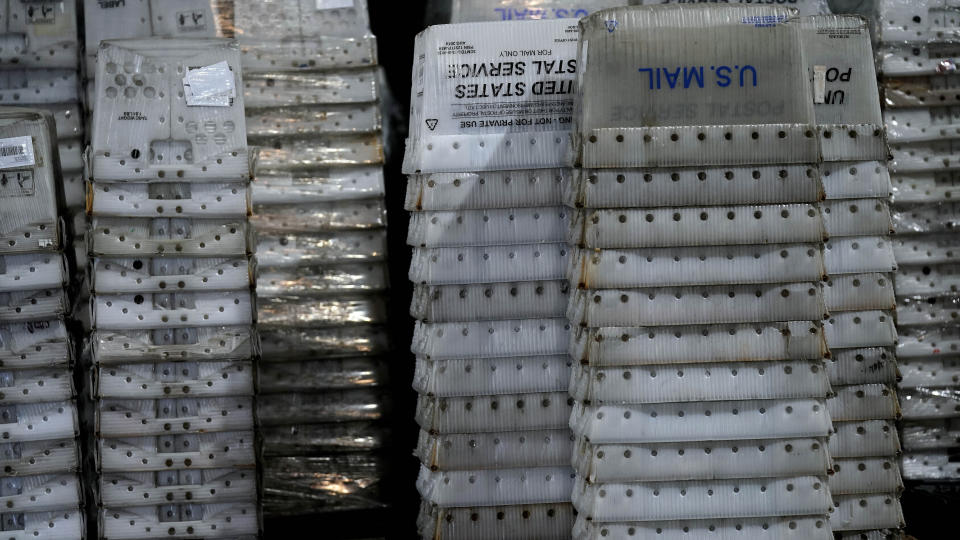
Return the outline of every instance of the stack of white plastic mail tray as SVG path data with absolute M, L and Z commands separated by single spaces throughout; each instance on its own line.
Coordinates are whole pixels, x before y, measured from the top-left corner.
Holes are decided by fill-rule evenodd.
M 867 409 L 891 391 L 872 386 L 831 389 L 834 368 L 826 345 L 837 335 L 852 338 L 883 324 L 828 310 L 866 296 L 842 275 L 829 275 L 836 254 L 824 248 L 825 237 L 886 235 L 888 213 L 858 201 L 871 218 L 878 212 L 885 226 L 861 231 L 850 202 L 821 202 L 838 168 L 832 161 L 868 161 L 884 146 L 880 127 L 830 118 L 818 127 L 812 59 L 828 63 L 817 27 L 836 35 L 864 30 L 848 19 L 801 20 L 788 8 L 668 6 L 603 10 L 581 21 L 580 101 L 573 136 L 577 169 L 564 197 L 574 213 L 569 239 L 573 253 L 568 319 L 574 331 L 570 350 L 575 367 L 570 387 L 575 403 L 570 423 L 577 438 L 574 504 L 577 509 L 576 538 L 712 536 L 827 539 L 852 529 L 874 530 L 873 516 L 900 515 L 895 496 L 865 495 L 859 486 L 887 476 L 859 468 L 874 461 L 833 461 L 834 446 L 858 447 L 866 437 L 882 446 L 891 436 L 878 425 L 832 422 L 834 412 L 859 420 L 842 399 Z M 837 464 L 846 476 L 840 494 L 830 495 Z M 862 176 L 886 178 L 872 167 Z M 830 146 L 831 136 L 842 137 L 843 144 Z
M 568 538 L 574 520 L 569 501 L 574 479 L 569 463 L 573 440 L 566 424 L 571 411 L 567 391 L 571 363 L 566 354 L 568 326 L 563 318 L 569 291 L 564 275 L 571 254 L 564 242 L 570 210 L 561 206 L 561 184 L 571 174 L 564 164 L 573 106 L 577 31 L 574 21 L 551 20 L 443 25 L 429 28 L 416 38 L 410 129 L 403 169 L 409 175 L 406 208 L 411 211 L 408 243 L 414 248 L 409 276 L 414 285 L 411 312 L 417 321 L 412 349 L 417 356 L 414 383 L 418 395 L 417 421 L 421 429 L 416 453 L 422 463 L 418 486 L 423 501 L 417 526 L 425 538 Z
M 387 459 L 384 455 L 387 367 L 382 357 L 388 352 L 385 295 L 387 283 L 382 127 L 383 91 L 371 46 L 366 1 L 275 0 L 268 2 L 233 0 L 230 12 L 217 12 L 218 31 L 236 35 L 243 54 L 248 143 L 261 149 L 252 192 L 257 264 L 258 328 L 263 351 L 259 374 L 259 419 L 263 428 L 264 511 L 267 516 L 384 508 L 382 485 Z
M 960 481 L 960 470 L 954 460 L 960 445 L 960 318 L 960 258 L 960 238 L 956 230 L 960 212 L 960 162 L 956 153 L 960 145 L 960 95 L 957 91 L 960 86 L 960 22 L 956 15 L 959 4 L 951 1 L 925 1 L 883 0 L 878 3 L 878 62 L 884 94 L 884 115 L 892 158 L 890 165 L 893 187 L 893 220 L 896 233 L 895 254 L 899 269 L 895 281 L 903 411 L 903 475 L 911 481 Z
M 255 347 L 247 218 L 251 155 L 246 144 L 239 47 L 227 40 L 146 40 L 104 41 L 98 51 L 93 134 L 87 157 L 91 181 L 88 198 L 92 336 L 91 392 L 95 400 L 97 496 L 100 537 L 134 539 L 167 537 L 252 538 L 259 532 L 258 497 L 254 424 Z
M 804 56 L 813 82 L 813 98 L 822 161 L 820 170 L 825 196 L 822 208 L 829 238 L 825 246 L 825 302 L 831 317 L 824 322 L 826 340 L 831 353 L 826 366 L 835 394 L 828 404 L 835 429 L 829 447 L 834 464 L 829 484 L 837 508 L 830 521 L 835 532 L 857 531 L 887 538 L 903 525 L 898 499 L 902 486 L 898 456 L 900 450 L 895 422 L 900 417 L 897 396 L 896 331 L 894 325 L 894 260 L 889 203 L 891 186 L 886 164 L 887 156 L 870 37 L 865 20 L 855 16 L 828 15 L 803 19 Z
M 84 224 L 83 202 L 82 157 L 84 127 L 80 104 L 78 9 L 77 3 L 72 1 L 43 2 L 26 0 L 14 0 L 0 4 L 0 106 L 26 106 L 49 111 L 54 114 L 56 124 L 66 203 L 74 222 L 74 231 L 81 230 Z
M 627 5 L 631 3 L 627 0 L 427 0 L 426 18 L 427 24 L 477 22 L 486 21 L 511 21 L 557 19 L 580 19 L 599 9 Z M 657 2 L 663 4 L 663 0 Z
M 69 306 L 66 290 L 69 273 L 62 219 L 65 210 L 53 115 L 46 111 L 0 107 L 0 440 L 0 503 L 4 507 L 1 526 L 5 537 L 50 539 L 83 538 L 85 534 L 79 473 L 78 418 L 74 387 L 73 347 L 64 319 Z

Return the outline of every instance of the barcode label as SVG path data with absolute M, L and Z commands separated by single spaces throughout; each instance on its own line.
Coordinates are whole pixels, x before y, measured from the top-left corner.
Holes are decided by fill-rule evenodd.
M 27 136 L 16 137 L 0 139 L 0 169 L 19 168 L 33 166 L 35 162 L 34 150 L 31 137 Z

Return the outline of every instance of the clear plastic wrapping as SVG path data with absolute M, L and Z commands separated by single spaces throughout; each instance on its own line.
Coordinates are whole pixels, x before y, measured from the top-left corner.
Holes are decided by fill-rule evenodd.
M 272 72 L 244 74 L 244 100 L 246 107 L 255 113 L 257 109 L 271 107 L 336 104 L 349 103 L 374 103 L 380 97 L 376 81 L 376 72 L 372 69 L 353 69 L 330 72 L 306 72 L 302 73 Z M 253 130 L 259 129 L 251 124 Z
M 279 205 L 257 205 L 250 220 L 258 232 L 265 231 L 271 234 L 278 233 L 299 233 L 310 230 L 312 235 L 320 231 L 341 231 L 355 229 L 376 229 L 386 226 L 385 203 L 378 199 L 319 203 L 295 203 Z
M 264 362 L 321 358 L 332 358 L 383 354 L 389 351 L 389 344 L 386 330 L 380 326 L 360 325 L 353 325 L 344 327 L 322 328 L 265 328 L 259 330 L 261 355 Z
M 369 421 L 380 420 L 388 407 L 386 396 L 374 389 L 359 389 L 346 391 L 334 391 L 315 394 L 297 394 L 293 393 L 264 395 L 259 398 L 257 415 L 261 424 L 266 427 L 297 425 L 308 423 Z
M 386 385 L 388 381 L 387 366 L 382 360 L 371 358 L 347 358 L 345 359 L 324 359 L 309 361 L 287 362 L 274 362 L 260 365 L 258 380 L 260 393 L 316 392 L 321 391 L 373 387 Z
M 571 168 L 449 173 L 437 173 L 408 176 L 405 203 L 405 209 L 409 211 L 432 211 L 555 206 L 561 203 L 559 187 L 565 182 L 570 183 Z
M 382 168 L 377 167 L 362 167 L 358 168 L 334 168 L 314 170 L 302 173 L 292 173 L 279 171 L 259 170 L 256 178 L 252 184 L 252 200 L 256 205 L 340 201 L 351 199 L 364 199 L 384 196 L 384 180 Z
M 292 232 L 288 233 L 257 230 L 256 247 L 256 256 L 258 264 L 261 268 L 293 268 L 318 264 L 378 261 L 384 259 L 386 252 L 386 230 L 371 229 L 358 231 L 318 232 Z
M 332 136 L 325 135 L 311 138 L 278 138 L 271 136 L 262 139 L 251 136 L 250 144 L 259 146 L 258 166 L 266 169 L 286 171 L 298 171 L 333 166 L 375 165 L 384 162 L 382 141 L 379 135 L 354 135 Z
M 362 509 L 382 508 L 381 483 L 387 468 L 386 460 L 376 455 L 361 453 L 354 454 L 308 457 L 272 457 L 265 459 L 263 475 L 263 497 L 264 511 L 273 515 L 311 514 Z

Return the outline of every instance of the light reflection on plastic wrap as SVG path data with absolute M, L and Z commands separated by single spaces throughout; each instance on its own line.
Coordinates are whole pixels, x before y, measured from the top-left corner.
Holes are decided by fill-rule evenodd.
M 910 233 L 922 233 L 945 232 L 953 231 L 957 226 L 958 216 L 960 216 L 960 201 L 935 205 L 920 205 L 897 208 L 892 214 L 895 233 L 899 234 Z
M 921 387 L 919 388 L 901 389 L 899 394 L 901 403 L 902 413 L 905 420 L 955 418 L 960 417 L 960 388 L 931 388 Z
M 374 422 L 348 422 L 335 424 L 304 424 L 266 427 L 261 430 L 263 438 L 263 453 L 267 456 L 282 456 L 315 455 L 325 453 L 337 453 L 355 451 L 372 451 L 383 447 L 387 440 L 389 432 L 387 428 Z
M 386 406 L 386 396 L 375 390 L 364 389 L 362 390 L 336 391 L 310 395 L 304 394 L 288 394 L 264 395 L 258 398 L 258 413 L 261 425 L 268 426 L 292 425 L 307 423 L 371 421 L 382 419 Z
M 261 271 L 257 278 L 257 293 L 260 298 L 275 296 L 373 292 L 385 290 L 387 286 L 386 266 L 380 264 L 364 264 L 360 265 L 339 265 L 320 267 L 308 267 L 292 270 L 281 270 Z
M 327 359 L 307 361 L 272 363 L 261 366 L 259 377 L 260 392 L 267 393 L 304 392 L 377 387 L 385 385 L 387 381 L 387 365 L 381 361 L 373 358 L 356 358 L 354 359 Z
M 276 72 L 244 74 L 244 103 L 247 108 L 350 103 L 372 103 L 378 99 L 378 90 L 376 82 L 376 70 L 371 68 L 325 73 L 300 73 Z
M 942 355 L 955 355 L 960 354 L 960 327 L 953 325 L 951 326 L 935 326 L 900 329 L 897 347 L 897 355 L 901 358 L 912 358 Z
M 381 323 L 386 321 L 386 306 L 384 298 L 356 297 L 312 298 L 283 296 L 263 299 L 258 302 L 258 326 L 263 327 L 279 326 L 296 327 L 315 327 Z
M 374 132 L 381 128 L 379 110 L 372 104 L 342 106 L 328 105 L 321 108 L 314 106 L 294 106 L 271 108 L 260 110 L 247 109 L 247 136 L 256 137 L 288 136 L 322 134 L 344 134 Z
M 265 459 L 263 475 L 264 512 L 278 514 L 295 514 L 385 507 L 383 503 L 378 501 L 381 481 L 386 467 L 383 459 L 373 455 L 365 454 L 313 457 L 278 457 Z
M 252 199 L 254 205 L 275 204 L 286 204 L 312 202 L 322 203 L 352 199 L 367 199 L 384 196 L 384 178 L 382 169 L 378 167 L 351 167 L 315 170 L 307 172 L 260 171 L 252 186 Z
M 929 105 L 952 105 L 960 103 L 960 74 L 947 74 L 938 76 L 920 77 L 888 78 L 884 80 L 884 104 L 889 107 L 915 107 Z
M 300 234 L 276 234 L 257 232 L 257 261 L 260 267 L 285 268 L 344 262 L 359 262 L 384 260 L 386 250 L 386 232 L 383 230 L 345 231 L 338 233 Z
M 903 427 L 903 444 L 905 449 L 909 451 L 925 450 L 943 448 L 950 448 L 960 445 L 960 419 L 944 419 L 908 424 Z
M 251 137 L 249 141 L 251 145 L 259 146 L 259 165 L 264 168 L 280 170 L 303 170 L 334 165 L 370 165 L 382 163 L 384 158 L 382 143 L 379 135 L 352 136 L 334 136 L 302 138 L 290 138 L 278 139 L 273 137 L 261 138 Z
M 357 325 L 338 328 L 298 329 L 277 328 L 260 330 L 260 337 L 262 362 L 285 361 L 299 359 L 345 357 L 381 354 L 390 350 L 386 330 L 378 326 Z
M 361 229 L 381 228 L 386 226 L 385 206 L 381 200 L 366 200 L 346 202 L 317 204 L 256 205 L 251 221 L 258 231 L 291 232 L 326 230 Z
M 354 0 L 345 7 L 332 8 L 315 0 L 211 0 L 211 6 L 217 22 L 218 33 L 244 42 L 251 38 L 283 40 L 295 36 L 351 36 L 366 33 L 369 29 L 369 20 L 366 0 Z

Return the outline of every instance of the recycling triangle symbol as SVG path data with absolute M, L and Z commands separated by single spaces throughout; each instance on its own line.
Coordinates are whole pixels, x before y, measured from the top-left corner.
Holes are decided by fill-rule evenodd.
M 426 119 L 426 124 L 428 128 L 432 131 L 434 130 L 438 123 L 438 119 Z

